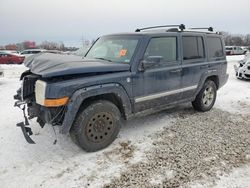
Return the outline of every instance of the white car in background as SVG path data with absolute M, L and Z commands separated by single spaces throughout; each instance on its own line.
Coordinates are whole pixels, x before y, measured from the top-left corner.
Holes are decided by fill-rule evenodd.
M 15 50 L 0 50 L 0 52 L 11 53 L 12 54 L 16 54 L 20 55 L 20 52 Z
M 235 70 L 236 72 L 236 77 L 240 79 L 249 79 L 250 81 L 250 54 L 248 54 L 243 60 L 239 61 L 239 66 L 234 65 Z
M 26 56 L 24 57 L 28 57 L 35 54 L 46 51 L 45 49 L 27 49 L 29 50 L 25 50 L 20 53 L 20 54 Z
M 247 46 L 241 46 L 241 47 L 245 52 L 246 53 L 250 52 L 249 51 L 249 47 Z
M 239 46 L 226 46 L 226 55 L 241 55 L 246 53 L 246 51 L 242 48 Z

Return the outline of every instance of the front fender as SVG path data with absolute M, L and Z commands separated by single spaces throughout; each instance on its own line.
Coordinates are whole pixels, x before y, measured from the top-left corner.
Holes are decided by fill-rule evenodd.
M 92 86 L 80 89 L 74 92 L 67 106 L 67 111 L 66 111 L 62 125 L 60 129 L 60 133 L 65 134 L 67 134 L 70 130 L 83 101 L 88 98 L 91 97 L 97 96 L 103 94 L 114 94 L 120 98 L 122 102 L 126 117 L 129 117 L 132 111 L 132 108 L 130 100 L 125 90 L 121 85 L 117 84 L 102 84 L 104 85 Z

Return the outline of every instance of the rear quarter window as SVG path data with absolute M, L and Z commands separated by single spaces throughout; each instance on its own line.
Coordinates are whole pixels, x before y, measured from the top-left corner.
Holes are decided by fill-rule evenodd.
M 222 42 L 220 38 L 218 37 L 207 37 L 207 42 L 209 54 L 209 57 L 212 58 L 222 57 L 224 56 Z

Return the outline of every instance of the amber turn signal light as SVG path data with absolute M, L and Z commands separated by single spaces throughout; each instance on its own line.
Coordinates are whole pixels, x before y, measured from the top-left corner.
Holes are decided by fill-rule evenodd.
M 69 100 L 69 97 L 62 97 L 64 98 L 52 99 L 45 99 L 44 104 L 44 106 L 49 107 L 57 107 L 62 106 L 67 104 Z

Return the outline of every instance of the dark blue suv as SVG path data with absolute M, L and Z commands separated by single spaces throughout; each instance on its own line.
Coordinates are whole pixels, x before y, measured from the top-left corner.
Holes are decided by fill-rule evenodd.
M 208 31 L 186 30 L 182 24 L 178 27 L 174 26 L 167 30 L 151 28 L 137 29 L 136 32 L 109 35 L 98 38 L 84 58 L 76 56 L 44 53 L 34 55 L 25 60 L 25 65 L 30 69 L 21 75 L 22 86 L 14 97 L 18 101 L 14 104 L 23 110 L 25 121 L 16 125 L 21 127 L 26 140 L 30 143 L 34 143 L 30 136 L 32 132 L 27 119 L 36 118 L 41 127 L 48 124 L 60 126 L 60 132 L 64 134 L 70 133 L 74 141 L 81 147 L 87 151 L 96 151 L 104 148 L 114 141 L 119 131 L 122 119 L 128 119 L 142 112 L 155 112 L 181 103 L 190 102 L 197 111 L 207 111 L 212 108 L 216 99 L 217 90 L 226 83 L 228 77 L 226 73 L 227 65 L 223 37 L 209 28 Z M 26 114 L 26 106 L 28 114 Z

